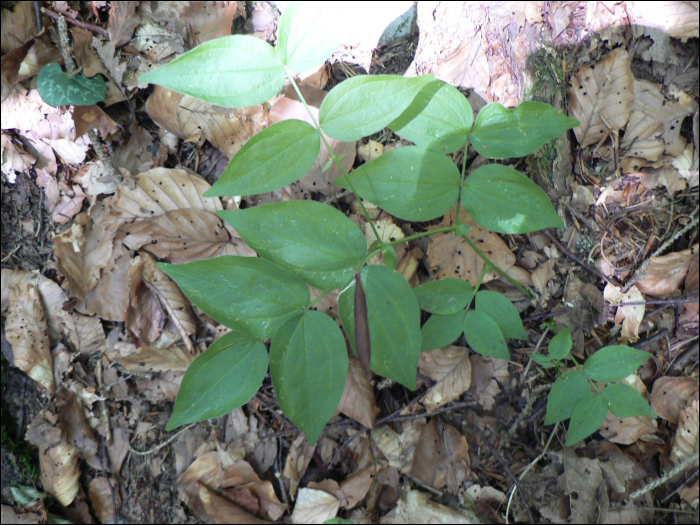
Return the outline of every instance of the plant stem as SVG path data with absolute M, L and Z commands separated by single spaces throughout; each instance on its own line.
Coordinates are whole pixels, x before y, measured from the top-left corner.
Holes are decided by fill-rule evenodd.
M 331 156 L 331 158 L 346 178 L 346 181 L 351 190 L 355 195 L 374 233 L 377 240 L 382 241 L 374 223 L 370 217 L 368 212 L 362 200 L 357 193 L 344 168 L 335 155 L 322 130 L 318 122 L 311 111 L 301 92 L 289 71 L 285 66 L 285 72 L 296 92 L 300 100 L 306 109 L 313 123 L 316 130 Z
M 421 238 L 425 237 L 430 236 L 437 233 L 445 233 L 457 230 L 455 225 L 443 228 L 441 228 L 424 232 L 407 237 L 399 239 L 386 243 L 386 246 L 392 246 L 415 240 Z
M 457 209 L 456 211 L 455 224 L 459 224 L 459 218 L 461 206 L 462 194 L 462 188 L 464 183 L 466 167 L 466 160 L 469 141 L 469 136 L 468 134 L 465 141 L 463 159 L 462 168 L 460 178 L 460 190 L 458 196 Z
M 308 310 L 313 306 L 319 302 L 326 296 L 334 290 L 336 289 L 334 288 L 325 292 L 315 299 L 305 307 L 305 310 Z

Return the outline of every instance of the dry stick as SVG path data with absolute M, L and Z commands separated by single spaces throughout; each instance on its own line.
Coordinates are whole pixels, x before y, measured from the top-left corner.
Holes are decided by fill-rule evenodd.
M 100 27 L 87 23 L 85 23 L 71 17 L 67 17 L 67 20 L 72 24 L 87 30 L 99 33 L 101 35 L 109 39 L 109 35 L 108 31 Z M 50 18 L 54 20 L 59 21 L 63 16 L 59 14 L 42 7 L 41 12 Z
M 692 456 L 690 456 L 665 475 L 656 479 L 629 495 L 630 501 L 635 499 L 656 488 L 668 481 L 697 461 L 699 456 L 699 452 L 695 452 Z
M 144 451 L 139 451 L 133 448 L 129 442 L 128 444 L 129 450 L 134 453 L 138 455 L 144 456 L 149 455 L 156 452 L 169 444 L 182 433 L 187 430 L 195 426 L 197 422 L 188 425 L 182 428 L 176 433 L 164 442 L 148 450 Z

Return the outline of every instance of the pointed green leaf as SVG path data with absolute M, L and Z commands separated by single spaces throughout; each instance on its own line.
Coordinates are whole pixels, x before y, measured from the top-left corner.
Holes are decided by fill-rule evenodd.
M 564 420 L 570 418 L 574 408 L 583 398 L 590 394 L 591 390 L 590 384 L 584 375 L 579 370 L 570 370 L 559 377 L 555 382 L 550 391 L 547 403 L 546 416 L 544 424 L 547 425 L 553 424 Z
M 413 142 L 418 146 L 441 153 L 452 153 L 463 147 L 468 140 L 468 135 L 473 123 L 473 111 L 466 97 L 454 87 L 440 80 L 435 80 L 427 85 L 420 91 L 406 111 L 397 119 L 388 125 L 390 129 L 399 135 Z
M 445 315 L 453 314 L 465 309 L 471 301 L 474 294 L 474 289 L 471 284 L 462 279 L 454 278 L 445 278 L 439 280 L 427 282 L 413 289 L 419 305 L 421 309 L 431 313 Z
M 210 419 L 226 414 L 248 402 L 257 393 L 268 370 L 268 353 L 266 347 L 260 340 L 235 332 L 229 332 L 217 340 L 203 353 L 195 359 L 189 367 L 182 381 L 172 414 L 166 427 L 167 432 L 188 423 Z
M 470 139 L 475 149 L 485 157 L 493 159 L 501 159 L 525 156 L 569 129 L 579 126 L 580 122 L 561 114 L 554 108 L 547 104 L 529 101 L 521 104 L 516 108 L 508 109 L 499 103 L 492 103 L 482 108 L 470 133 Z
M 355 337 L 354 301 L 355 289 L 355 284 L 353 279 L 352 284 L 345 288 L 339 293 L 338 300 L 338 314 L 341 320 L 345 333 L 350 341 L 353 352 L 357 355 L 357 351 Z
M 388 152 L 377 158 L 361 166 L 347 176 L 339 178 L 334 181 L 340 187 L 349 188 L 348 178 L 359 196 L 383 208 L 391 214 L 403 220 L 418 221 L 427 221 L 441 216 L 448 212 L 457 201 L 459 193 L 459 171 L 454 163 L 446 156 L 414 146 L 405 146 Z
M 279 21 L 277 43 L 277 52 L 280 59 L 288 68 L 295 72 L 304 72 L 321 65 L 331 56 L 343 39 L 344 33 L 343 29 L 346 19 L 338 8 L 338 4 L 327 2 L 292 2 L 284 11 Z
M 304 121 L 289 119 L 275 124 L 264 129 L 252 137 L 233 158 L 219 180 L 204 194 L 205 197 L 224 196 L 244 196 L 258 194 L 276 190 L 294 182 L 304 175 L 314 165 L 320 150 L 320 138 L 314 127 Z
M 83 106 L 92 105 L 105 100 L 106 92 L 106 84 L 103 78 L 99 75 L 88 77 L 81 73 L 72 78 L 67 74 L 63 72 L 60 65 L 56 63 L 49 63 L 42 68 L 37 76 L 37 89 L 43 101 L 54 108 L 63 105 L 74 105 Z
M 178 265 L 174 264 L 158 263 L 158 267 L 174 280 L 189 299 L 206 313 L 221 323 L 233 329 L 250 335 L 257 338 L 270 338 L 281 322 L 295 315 L 299 315 L 310 300 L 309 288 L 302 280 L 286 269 L 272 262 L 256 257 L 222 256 L 215 258 Z
M 504 337 L 523 340 L 527 340 L 528 338 L 518 311 L 511 301 L 501 294 L 493 291 L 479 291 L 476 295 L 476 311 L 484 313 L 497 323 Z
M 467 342 L 477 353 L 488 356 L 504 359 L 510 359 L 510 353 L 501 330 L 496 322 L 484 313 L 473 310 L 467 311 L 464 327 L 464 332 Z
M 372 265 L 362 268 L 361 277 L 367 303 L 371 348 L 371 369 L 382 376 L 395 380 L 411 390 L 416 389 L 416 374 L 421 348 L 420 311 L 411 287 L 401 274 L 385 266 Z
M 313 286 L 325 290 L 337 288 L 347 283 L 367 252 L 365 236 L 355 223 L 338 210 L 320 202 L 303 200 L 272 203 L 247 209 L 220 211 L 219 215 L 233 227 L 244 241 L 260 255 L 288 269 Z
M 423 87 L 434 79 L 433 74 L 412 78 L 389 75 L 364 75 L 353 77 L 342 82 L 332 89 L 325 98 L 320 109 L 319 120 L 321 127 L 326 134 L 341 141 L 355 141 L 381 130 L 403 113 Z
M 556 367 L 551 357 L 545 355 L 539 354 L 531 354 L 531 359 L 544 368 L 551 368 Z
M 177 92 L 186 94 L 216 105 L 229 108 L 239 108 L 257 105 L 270 99 L 282 89 L 285 77 L 284 66 L 279 60 L 274 48 L 261 39 L 252 36 L 232 35 L 206 42 L 159 68 L 142 75 L 138 81 L 161 85 Z
M 570 446 L 586 438 L 598 430 L 604 422 L 607 416 L 608 410 L 607 405 L 602 395 L 598 393 L 588 393 L 574 408 L 571 417 L 567 439 L 565 445 Z
M 638 391 L 631 386 L 623 383 L 614 383 L 607 386 L 603 392 L 603 396 L 607 404 L 609 411 L 619 418 L 623 418 L 639 416 L 645 416 L 653 418 L 657 417 L 656 413 L 644 398 Z
M 571 334 L 573 328 L 569 327 L 555 335 L 550 342 L 548 347 L 550 356 L 555 359 L 562 360 L 568 356 L 572 346 L 572 339 Z
M 426 322 L 421 329 L 421 335 L 422 339 L 421 348 L 421 352 L 438 348 L 442 348 L 451 344 L 460 336 L 463 330 L 466 316 L 466 312 L 462 310 L 456 313 L 447 315 L 433 314 Z
M 621 380 L 636 371 L 643 362 L 652 357 L 652 354 L 631 348 L 627 346 L 609 346 L 599 350 L 590 357 L 583 366 L 584 371 L 592 380 L 602 382 L 612 382 Z
M 467 177 L 462 192 L 463 206 L 476 222 L 494 231 L 501 233 L 526 233 L 552 227 L 564 228 L 564 223 L 554 209 L 546 193 L 536 184 L 521 173 L 510 167 L 498 164 L 488 164 L 477 169 Z
M 306 436 L 311 445 L 315 445 L 324 427 L 333 415 L 338 406 L 344 390 L 349 362 L 344 338 L 336 322 L 326 314 L 308 309 L 302 316 L 285 322 L 273 336 L 270 353 L 270 367 L 272 380 L 279 404 L 284 413 Z
M 382 252 L 383 258 L 385 265 L 392 269 L 396 270 L 398 265 L 398 257 L 395 250 L 394 246 L 389 245 L 385 247 Z

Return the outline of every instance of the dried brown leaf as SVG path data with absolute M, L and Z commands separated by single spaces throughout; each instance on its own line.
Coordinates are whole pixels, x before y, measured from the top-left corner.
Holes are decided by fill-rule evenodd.
M 64 332 L 70 341 L 74 350 L 86 356 L 99 347 L 105 340 L 105 334 L 100 319 L 97 317 L 86 316 L 78 313 L 63 312 L 64 316 Z
M 356 357 L 351 356 L 349 360 L 349 367 L 344 392 L 338 407 L 339 411 L 349 417 L 357 421 L 366 427 L 373 428 L 377 416 L 380 410 L 376 402 L 374 391 L 371 381 L 371 375 L 364 369 L 359 361 Z
M 666 376 L 655 380 L 650 397 L 650 402 L 651 406 L 658 416 L 675 424 L 678 423 L 681 411 L 685 406 L 687 402 L 698 390 L 698 381 L 691 378 Z
M 194 356 L 191 353 L 183 351 L 182 347 L 174 346 L 169 348 L 145 347 L 141 347 L 138 353 L 132 354 L 118 359 L 119 363 L 130 372 L 145 373 L 156 372 L 179 371 L 184 373 L 194 360 Z
M 115 505 L 117 510 L 121 505 L 121 499 L 118 488 L 115 485 L 116 481 L 112 481 L 110 487 L 110 482 L 107 477 L 101 476 L 93 479 L 90 483 L 88 491 L 88 495 L 97 515 L 101 523 L 114 523 L 115 519 Z
M 663 443 L 658 437 L 654 435 L 658 430 L 657 421 L 645 416 L 639 416 L 624 418 L 618 418 L 609 412 L 604 423 L 600 429 L 600 434 L 614 443 L 626 445 L 632 444 L 639 440 Z
M 699 392 L 696 390 L 694 394 L 688 401 L 686 405 L 680 412 L 677 430 L 673 440 L 673 446 L 670 457 L 675 464 L 679 464 L 698 452 L 699 448 L 699 406 L 700 408 Z M 697 468 L 698 462 L 694 462 L 694 468 Z
M 423 403 L 430 412 L 458 398 L 470 388 L 472 375 L 471 363 L 467 348 L 455 346 L 448 347 L 422 352 L 420 358 L 419 371 L 437 383 L 426 392 Z
M 314 453 L 315 448 L 310 445 L 303 433 L 300 432 L 290 447 L 282 474 L 285 480 L 289 485 L 289 493 L 293 498 L 295 495 L 300 481 L 306 471 Z
M 423 427 L 413 460 L 411 471 L 414 476 L 428 485 L 438 489 L 447 488 L 449 492 L 456 495 L 462 484 L 469 475 L 470 468 L 469 448 L 465 437 L 461 435 L 457 429 L 445 423 L 439 417 L 435 417 Z
M 321 490 L 317 490 L 308 488 L 302 488 L 299 491 L 293 513 L 291 518 L 293 524 L 303 524 L 324 523 L 325 521 L 335 517 L 339 508 L 339 502 L 336 497 Z
M 129 270 L 130 288 L 130 299 L 125 318 L 126 326 L 133 341 L 140 345 L 150 345 L 159 337 L 162 326 L 166 319 L 164 308 L 157 296 L 143 280 L 144 267 L 148 264 L 157 268 L 155 259 L 149 252 L 144 252 L 133 259 Z
M 658 257 L 652 257 L 650 263 L 646 269 L 646 273 L 644 278 L 637 281 L 636 285 L 642 293 L 665 299 L 672 293 L 679 289 L 687 274 L 692 260 L 698 257 L 698 246 L 697 244 L 692 247 L 681 251 Z

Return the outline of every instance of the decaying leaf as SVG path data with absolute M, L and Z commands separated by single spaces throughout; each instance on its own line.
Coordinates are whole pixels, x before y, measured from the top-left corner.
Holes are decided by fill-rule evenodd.
M 609 283 L 607 283 L 603 293 L 604 299 L 614 305 L 618 305 L 626 303 L 642 303 L 626 306 L 618 306 L 615 318 L 615 325 L 622 324 L 621 337 L 624 341 L 636 342 L 639 338 L 639 331 L 641 323 L 644 317 L 645 307 L 645 299 L 638 289 L 636 285 L 631 287 L 627 292 L 623 293 L 620 288 Z
M 300 482 L 313 456 L 315 448 L 310 445 L 304 434 L 300 432 L 290 447 L 283 471 L 283 476 L 285 480 L 289 485 L 289 492 L 292 497 L 295 495 Z
M 327 520 L 335 517 L 339 508 L 339 502 L 336 497 L 324 491 L 306 488 L 303 488 L 299 490 L 294 510 L 292 514 L 292 523 L 299 524 L 304 524 L 323 523 Z
M 98 517 L 101 523 L 113 523 L 115 520 L 115 510 L 120 508 L 121 504 L 121 499 L 118 488 L 115 485 L 117 481 L 109 481 L 104 475 L 91 480 L 88 490 L 88 495 Z
M 50 392 L 53 393 L 55 388 L 47 325 L 43 307 L 37 288 L 29 283 L 19 283 L 9 286 L 9 312 L 5 326 L 6 336 L 12 347 L 13 355 L 13 365 L 21 369 Z
M 681 411 L 686 405 L 688 401 L 699 389 L 697 381 L 691 378 L 665 376 L 655 380 L 650 397 L 650 403 L 656 414 L 660 417 L 669 421 L 674 424 L 678 423 Z
M 129 270 L 130 290 L 130 299 L 125 318 L 126 326 L 133 341 L 139 345 L 150 345 L 159 337 L 162 326 L 166 320 L 165 310 L 157 296 L 146 283 L 143 279 L 144 266 L 149 265 L 157 268 L 155 258 L 146 251 L 133 259 Z
M 383 520 L 383 523 L 403 524 L 424 523 L 439 523 L 466 524 L 481 523 L 481 521 L 474 513 L 464 510 L 461 511 L 436 502 L 428 498 L 427 494 L 416 490 L 412 490 L 407 492 L 403 498 L 398 502 L 395 517 Z
M 423 403 L 429 412 L 447 404 L 458 398 L 470 388 L 472 376 L 471 363 L 467 348 L 455 346 L 448 347 L 422 352 L 420 358 L 419 371 L 437 383 L 430 387 L 424 398 Z
M 74 350 L 84 355 L 88 355 L 102 344 L 105 340 L 105 333 L 100 319 L 96 317 L 87 316 L 77 313 L 64 312 L 64 333 L 67 335 Z
M 374 441 L 380 449 L 388 461 L 390 466 L 396 468 L 402 473 L 406 473 L 410 471 L 412 462 L 416 448 L 420 440 L 420 433 L 426 422 L 424 418 L 421 418 L 408 422 L 404 426 L 403 431 L 399 434 L 391 428 L 387 426 L 383 426 L 373 429 L 371 434 Z
M 604 423 L 600 429 L 600 434 L 611 442 L 626 445 L 632 444 L 639 440 L 652 442 L 663 443 L 661 439 L 654 435 L 658 430 L 658 426 L 656 421 L 646 416 L 639 416 L 624 418 L 618 418 L 609 412 Z
M 423 427 L 413 459 L 411 473 L 423 482 L 439 490 L 446 486 L 449 492 L 456 495 L 463 483 L 469 475 L 470 467 L 469 449 L 466 439 L 458 430 L 442 421 L 439 416 L 434 418 Z
M 664 299 L 677 290 L 684 281 L 692 260 L 698 258 L 699 245 L 697 244 L 690 248 L 663 256 L 652 257 L 649 265 L 647 266 L 644 278 L 637 281 L 636 285 L 642 293 Z
M 349 367 L 344 392 L 338 407 L 339 411 L 369 428 L 373 428 L 377 416 L 380 410 L 376 402 L 370 374 L 364 369 L 358 359 L 352 356 L 349 359 Z
M 688 401 L 686 405 L 680 412 L 677 430 L 673 440 L 673 447 L 670 456 L 671 460 L 676 464 L 681 463 L 699 451 L 700 437 L 698 434 L 699 424 L 699 409 L 700 405 L 699 396 L 697 389 L 694 394 Z M 698 462 L 697 459 L 694 464 L 694 468 L 697 468 Z

